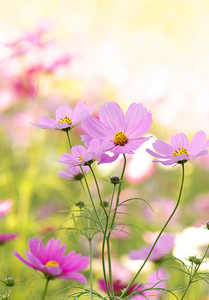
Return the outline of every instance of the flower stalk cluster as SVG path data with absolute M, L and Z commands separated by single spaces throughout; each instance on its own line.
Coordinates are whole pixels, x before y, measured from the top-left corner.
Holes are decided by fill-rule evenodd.
M 183 189 L 185 173 L 185 163 L 199 156 L 207 154 L 209 143 L 206 139 L 206 134 L 202 131 L 198 131 L 189 144 L 186 134 L 180 133 L 172 137 L 170 144 L 160 141 L 153 142 L 154 151 L 147 148 L 147 153 L 161 159 L 153 162 L 159 162 L 165 165 L 180 164 L 182 171 L 182 177 L 176 205 L 151 246 L 141 266 L 133 277 L 127 284 L 123 285 L 113 275 L 111 248 L 111 236 L 116 227 L 121 193 L 123 186 L 128 155 L 134 155 L 134 151 L 152 137 L 144 136 L 150 128 L 152 121 L 152 115 L 142 104 L 132 103 L 124 114 L 122 108 L 115 102 L 106 103 L 99 108 L 99 118 L 91 117 L 92 107 L 88 108 L 85 102 L 80 102 L 73 111 L 69 105 L 62 105 L 57 109 L 55 120 L 45 116 L 41 116 L 36 127 L 43 129 L 53 129 L 66 132 L 71 152 L 62 154 L 59 162 L 65 165 L 66 171 L 59 171 L 58 176 L 80 182 L 84 193 L 85 201 L 79 200 L 74 202 L 80 214 L 82 228 L 81 232 L 89 241 L 89 257 L 83 256 L 72 251 L 65 255 L 66 245 L 60 245 L 61 241 L 52 239 L 44 246 L 43 241 L 36 237 L 30 240 L 29 249 L 26 253 L 27 260 L 14 250 L 14 255 L 26 265 L 39 271 L 44 275 L 46 282 L 42 300 L 45 299 L 50 279 L 61 278 L 72 279 L 84 283 L 88 281 L 79 271 L 89 266 L 90 299 L 93 299 L 94 291 L 93 251 L 92 240 L 98 232 L 102 237 L 101 255 L 103 278 L 99 283 L 101 290 L 105 291 L 108 299 L 116 299 L 116 297 L 132 299 L 146 299 L 150 292 L 161 288 L 143 286 L 140 282 L 135 282 L 155 249 L 158 242 L 176 211 L 180 203 Z M 93 164 L 110 163 L 117 159 L 121 154 L 123 158 L 123 164 L 120 177 L 112 176 L 109 181 L 112 185 L 112 194 L 109 201 L 104 200 Z M 86 135 L 80 136 L 85 145 L 73 145 L 70 134 L 72 129 L 80 124 Z M 208 250 L 208 247 L 199 264 L 196 259 L 191 259 L 192 269 L 190 280 L 180 299 L 184 298 Z M 94 199 L 87 176 L 89 172 L 97 190 L 97 197 Z

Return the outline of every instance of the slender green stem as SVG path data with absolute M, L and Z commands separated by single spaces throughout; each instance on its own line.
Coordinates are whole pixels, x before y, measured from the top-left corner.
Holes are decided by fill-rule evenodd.
M 9 300 L 12 300 L 11 293 L 11 286 L 10 288 L 9 286 L 8 291 Z
M 97 189 L 97 190 L 101 205 L 104 211 L 106 219 L 104 232 L 103 235 L 102 252 L 102 261 L 103 273 L 106 289 L 109 297 L 111 297 L 109 290 L 106 273 L 105 258 L 105 242 L 108 226 L 109 220 L 108 215 L 103 203 L 99 187 L 97 179 L 95 174 L 91 166 L 91 165 L 89 166 L 93 176 Z M 114 295 L 113 288 L 111 288 L 111 292 L 113 296 Z M 109 271 L 110 273 L 110 270 Z
M 101 231 L 103 231 L 103 226 L 99 216 L 95 205 L 94 202 L 91 192 L 89 187 L 88 182 L 86 178 L 85 174 L 82 168 L 81 168 L 83 175 L 84 180 L 88 191 L 91 202 L 95 212 L 97 218 L 100 225 Z
M 119 203 L 120 195 L 122 188 L 121 188 L 125 170 L 126 164 L 126 157 L 124 154 L 124 163 L 120 180 L 120 183 L 118 189 L 117 198 L 115 207 L 109 230 L 109 232 L 107 236 L 107 238 L 105 234 L 104 240 L 106 238 L 107 248 L 108 262 L 109 276 L 109 280 L 111 293 L 114 297 L 113 283 L 112 272 L 111 258 L 110 247 L 110 237 L 114 226 L 114 222 L 116 217 L 117 209 Z M 111 217 L 111 212 L 113 200 L 114 195 L 115 191 L 115 184 L 114 187 L 112 198 L 111 201 L 109 214 L 107 218 L 109 221 L 110 215 Z
M 50 279 L 48 277 L 46 280 L 46 283 L 44 291 L 42 298 L 42 300 L 46 299 L 45 298 L 46 292 L 47 292 L 48 284 Z
M 177 209 L 180 202 L 181 197 L 183 188 L 184 180 L 184 163 L 182 163 L 182 176 L 181 185 L 180 187 L 178 199 L 175 207 L 173 211 L 163 227 L 157 237 L 154 243 L 142 265 L 139 270 L 138 270 L 136 274 L 130 282 L 129 284 L 123 292 L 120 297 L 121 297 L 125 296 L 128 290 L 138 276 L 141 271 L 145 265 L 149 258 L 154 248 L 162 234 L 170 221 L 175 213 Z
M 101 195 L 97 179 L 95 174 L 90 164 L 89 167 L 91 171 L 96 185 L 98 194 L 100 201 L 100 203 L 103 209 L 107 219 L 107 216 L 108 218 L 107 212 L 104 206 Z
M 69 131 L 66 131 L 68 139 L 69 145 L 70 145 L 70 149 L 72 149 L 72 146 L 70 138 Z
M 126 157 L 123 153 L 124 159 L 124 163 L 121 176 L 119 185 L 118 190 L 116 203 L 113 215 L 112 220 L 110 227 L 110 230 L 108 236 L 110 237 L 114 224 L 115 218 L 116 218 L 117 210 L 118 204 L 119 206 L 120 195 L 122 188 L 122 183 L 124 175 L 126 164 Z
M 182 295 L 180 299 L 181 300 L 183 300 L 190 286 L 191 285 L 194 278 L 197 273 L 197 272 L 200 267 L 200 266 L 202 263 L 208 251 L 209 247 L 209 245 L 208 245 L 204 254 L 201 260 L 199 265 L 195 267 L 194 272 L 193 270 L 191 275 L 190 273 L 190 278 L 186 287 L 183 294 Z
M 90 278 L 89 276 L 90 280 L 90 288 L 91 290 L 90 299 L 93 300 L 93 293 L 92 295 L 93 287 L 93 270 L 92 266 L 93 256 L 92 239 L 89 239 L 89 245 L 90 261 Z

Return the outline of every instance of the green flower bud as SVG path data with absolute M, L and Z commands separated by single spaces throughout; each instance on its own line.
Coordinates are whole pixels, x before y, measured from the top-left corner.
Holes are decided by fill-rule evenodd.
M 111 184 L 112 183 L 115 185 L 120 183 L 120 178 L 117 176 L 114 176 L 110 177 Z
M 0 300 L 9 300 L 9 296 L 7 295 L 1 295 L 0 298 Z
M 196 259 L 195 257 L 194 262 L 196 265 L 200 265 L 201 263 L 201 259 L 197 258 Z
M 15 279 L 12 277 L 7 277 L 5 280 L 5 284 L 6 286 L 10 286 L 10 287 L 15 285 Z
M 79 200 L 77 202 L 76 200 L 75 206 L 77 206 L 81 208 L 84 207 L 85 203 L 83 202 L 85 201 Z
M 109 202 L 107 200 L 103 200 L 102 202 L 104 207 L 109 207 Z

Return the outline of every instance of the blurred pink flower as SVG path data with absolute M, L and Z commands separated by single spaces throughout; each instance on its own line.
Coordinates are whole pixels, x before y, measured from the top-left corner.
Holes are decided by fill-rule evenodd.
M 169 254 L 172 250 L 174 246 L 175 239 L 174 235 L 170 234 L 165 234 L 161 236 L 153 250 L 148 260 L 155 261 L 157 261 L 163 258 L 164 258 L 165 254 Z M 134 250 L 130 251 L 130 259 L 135 260 L 141 259 L 142 260 L 146 259 L 146 258 L 148 254 L 151 249 L 153 243 L 150 244 L 150 245 L 146 247 L 142 247 L 142 248 L 138 250 Z
M 74 180 L 81 180 L 83 178 L 83 174 L 81 169 L 80 166 L 76 166 L 72 167 L 68 165 L 65 165 L 66 171 L 68 172 L 63 171 L 59 171 L 58 173 L 58 177 L 59 176 L 63 178 Z M 89 167 L 87 166 L 83 166 L 82 168 L 84 173 L 87 173 L 89 169 Z
M 56 111 L 56 120 L 50 118 L 46 116 L 40 116 L 39 120 L 38 121 L 39 124 L 31 123 L 33 125 L 39 128 L 44 129 L 68 130 L 69 130 L 76 125 L 80 123 L 86 119 L 92 111 L 93 107 L 92 104 L 87 110 L 87 106 L 86 102 L 81 101 L 83 102 L 78 103 L 75 108 L 73 112 L 72 108 L 68 105 L 63 105 L 59 107 Z
M 148 223 L 155 221 L 158 225 L 164 224 L 171 214 L 175 206 L 175 202 L 173 199 L 169 198 L 157 198 L 155 199 L 154 199 L 149 203 L 151 206 L 153 210 L 153 212 L 150 208 L 145 202 L 145 205 L 143 207 L 143 213 L 144 221 Z M 176 222 L 178 219 L 178 210 L 173 217 L 172 220 L 172 222 Z
M 12 200 L 8 199 L 4 201 L 0 201 L 0 216 L 2 216 L 10 212 L 13 204 Z
M 166 290 L 166 282 L 168 275 L 166 271 L 161 267 L 162 268 L 159 268 L 157 272 L 152 272 L 149 276 L 148 281 L 149 283 L 144 286 L 144 289 L 149 289 L 151 290 L 143 291 L 143 295 L 147 296 L 146 297 L 150 296 L 150 299 L 155 300 L 159 300 L 157 299 L 161 298 L 162 292 L 165 288 Z M 149 298 L 144 298 L 147 299 Z
M 121 108 L 116 102 L 110 102 L 103 105 L 99 107 L 99 119 L 90 116 L 83 122 L 81 126 L 84 131 L 91 137 L 97 138 L 102 140 L 108 138 L 109 141 L 107 149 L 115 154 L 115 160 L 120 153 L 125 154 L 133 154 L 133 151 L 139 148 L 143 143 L 149 139 L 149 137 L 140 137 L 148 131 L 151 125 L 152 121 L 152 117 L 150 112 L 147 112 L 147 109 L 141 104 L 132 103 L 125 114 Z M 87 138 L 84 135 L 83 139 L 85 142 Z
M 15 239 L 19 234 L 15 233 L 9 233 L 11 234 L 3 233 L 1 234 L 0 235 L 0 244 L 2 244 L 8 241 Z
M 114 280 L 113 283 L 114 296 L 116 296 L 116 297 L 121 295 L 123 289 L 124 290 L 127 286 L 127 284 L 122 284 L 120 280 Z M 128 289 L 127 293 L 128 295 L 132 293 L 133 292 L 138 292 L 140 293 L 139 294 L 143 295 L 143 292 L 140 292 L 143 288 L 143 286 L 142 285 L 132 284 L 130 288 Z M 107 292 L 104 280 L 98 280 L 99 288 L 105 292 Z M 144 299 L 146 298 L 139 296 L 141 295 L 134 295 L 130 297 L 132 298 L 131 299 Z M 110 289 L 110 285 L 108 281 L 108 286 Z
M 157 160 L 153 162 L 160 162 L 164 165 L 171 165 L 175 163 L 184 163 L 190 160 L 199 156 L 206 155 L 208 152 L 209 140 L 206 142 L 206 133 L 203 131 L 197 131 L 189 144 L 187 136 L 183 133 L 177 134 L 171 137 L 170 145 L 158 139 L 153 145 L 154 150 L 159 153 L 156 153 L 149 149 L 146 150 L 149 154 L 155 157 L 159 158 L 164 160 Z
M 72 154 L 64 153 L 66 154 L 61 155 L 61 159 L 59 162 L 66 164 L 68 164 L 71 166 L 84 165 L 88 165 L 92 163 L 96 160 L 99 160 L 100 158 L 103 154 L 106 149 L 108 142 L 107 138 L 101 142 L 99 139 L 93 138 L 90 143 L 88 149 L 81 145 L 77 145 L 73 147 L 72 148 Z
M 86 279 L 83 274 L 76 272 L 86 268 L 89 264 L 89 257 L 81 256 L 81 254 L 76 254 L 75 256 L 75 251 L 70 251 L 65 257 L 66 244 L 63 244 L 60 248 L 60 238 L 55 241 L 52 237 L 44 248 L 42 240 L 36 237 L 29 240 L 29 251 L 25 251 L 27 259 L 22 258 L 16 251 L 12 253 L 21 261 L 30 267 L 40 271 L 49 279 L 60 278 L 72 279 L 77 281 L 86 283 Z

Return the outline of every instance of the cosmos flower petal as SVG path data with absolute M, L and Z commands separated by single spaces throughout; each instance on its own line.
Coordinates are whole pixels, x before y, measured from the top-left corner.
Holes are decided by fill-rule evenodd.
M 78 282 L 87 283 L 87 281 L 85 277 L 85 276 L 80 273 L 63 273 L 63 274 L 59 276 L 59 278 L 68 279 L 72 279 L 78 281 Z
M 129 137 L 129 139 L 132 138 L 138 138 L 145 134 L 150 128 L 150 127 L 152 123 L 152 115 L 149 111 L 139 122 L 135 124 L 135 126 L 131 128 L 129 126 L 129 128 L 126 132 Z
M 182 145 L 180 146 L 187 149 L 189 144 L 187 136 L 183 133 L 178 133 L 180 134 L 176 134 L 176 135 L 171 137 L 171 145 L 173 148 L 178 150 L 179 145 Z
M 68 105 L 61 105 L 56 111 L 56 121 L 60 121 L 60 120 L 65 118 L 65 116 L 66 116 L 72 119 L 73 115 L 73 113 L 72 108 Z
M 105 124 L 107 128 L 108 128 L 114 132 L 120 131 L 124 131 L 124 115 L 123 111 L 119 105 L 115 102 L 110 102 L 108 103 L 103 104 L 105 105 L 100 106 L 99 111 L 99 118 L 103 124 Z
M 30 123 L 33 125 L 37 127 L 37 128 L 46 129 L 50 129 L 54 128 L 54 127 L 57 122 L 54 120 L 46 116 L 40 116 L 38 120 L 38 123 L 40 124 Z
M 137 104 L 138 103 L 132 103 L 127 110 L 125 114 L 124 129 L 125 133 L 126 132 L 131 128 L 131 129 L 135 127 L 139 122 L 145 116 L 147 112 L 147 110 L 141 103 Z
M 102 139 L 106 137 L 107 136 L 112 136 L 113 132 L 113 130 L 105 127 L 100 120 L 97 119 L 91 116 L 90 116 L 85 119 L 85 120 L 81 125 L 82 129 L 90 136 L 96 138 Z
M 158 140 L 154 143 L 153 142 L 153 147 L 155 151 L 163 155 L 168 156 L 172 156 L 175 149 L 173 147 L 166 143 L 162 141 Z
M 203 131 L 198 131 L 194 136 L 191 141 L 188 147 L 188 150 L 191 154 L 202 150 L 205 149 L 209 146 L 209 139 L 206 143 L 206 133 Z

